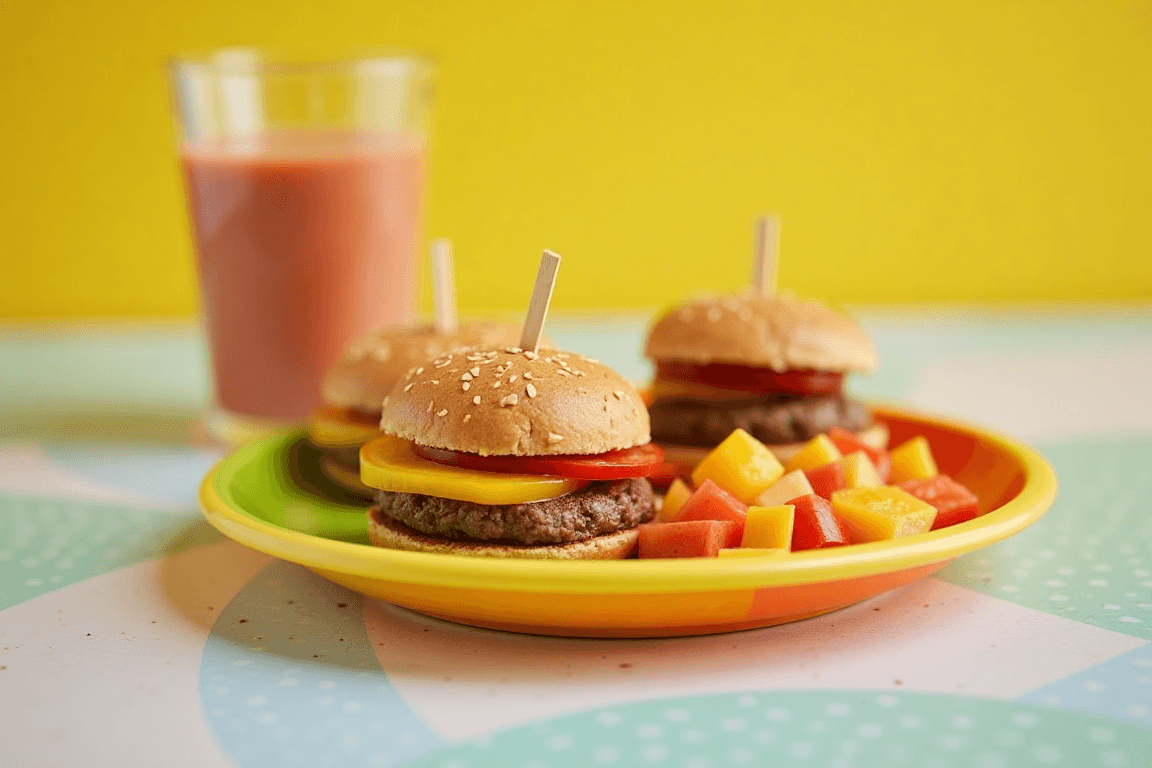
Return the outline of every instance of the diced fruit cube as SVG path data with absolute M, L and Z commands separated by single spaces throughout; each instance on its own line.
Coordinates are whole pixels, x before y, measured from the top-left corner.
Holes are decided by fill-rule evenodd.
M 799 452 L 785 463 L 784 469 L 787 473 L 797 469 L 806 471 L 817 468 L 838 460 L 842 457 L 840 452 L 826 435 L 820 434 L 808 441 Z
M 672 522 L 676 520 L 682 508 L 692 494 L 692 491 L 684 481 L 678 478 L 673 480 L 665 494 L 659 517 L 660 522 Z
M 888 451 L 870 446 L 853 433 L 840 427 L 833 427 L 827 433 L 830 439 L 845 457 L 859 450 L 863 450 L 872 462 L 884 485 L 888 482 L 891 469 L 891 459 Z
M 774 484 L 755 498 L 754 504 L 758 506 L 773 506 L 784 504 L 797 497 L 814 493 L 813 489 L 805 473 L 801 470 L 793 470 L 783 476 Z
M 770 507 L 751 506 L 748 510 L 740 546 L 745 548 L 790 549 L 794 524 L 794 507 L 790 505 L 779 505 Z
M 842 465 L 837 461 L 810 470 L 806 470 L 805 474 L 811 485 L 815 494 L 825 498 L 830 498 L 833 492 L 847 487 L 844 469 Z
M 763 444 L 742 429 L 737 429 L 707 455 L 693 471 L 691 476 L 694 484 L 699 486 L 708 478 L 743 502 L 748 503 L 778 480 L 784 473 L 783 467 L 773 453 Z
M 835 513 L 850 531 L 854 540 L 858 542 L 870 542 L 905 537 L 931 530 L 937 510 L 929 504 L 896 487 L 846 489 L 834 493 L 831 500 Z
M 737 543 L 742 534 L 748 506 L 721 488 L 710 479 L 706 479 L 684 504 L 677 517 L 677 521 L 721 520 L 735 523 L 739 529 Z
M 889 482 L 895 485 L 911 479 L 925 479 L 933 477 L 939 473 L 927 440 L 922 436 L 916 436 L 891 451 L 892 468 Z
M 733 557 L 765 557 L 776 556 L 787 554 L 790 550 L 786 548 L 726 548 L 719 550 L 718 556 L 722 558 Z
M 843 468 L 846 488 L 875 487 L 883 487 L 884 483 L 871 460 L 863 450 L 859 450 L 844 457 L 839 463 Z
M 733 540 L 739 541 L 738 526 L 729 521 L 698 520 L 667 523 L 649 523 L 638 526 L 638 557 L 642 559 L 659 558 L 716 557 L 721 549 L 735 547 Z
M 979 499 L 968 488 L 952 479 L 947 475 L 940 474 L 932 478 L 907 480 L 899 485 L 901 489 L 935 507 L 938 513 L 932 527 L 933 530 L 953 525 L 973 519 L 978 516 Z
M 852 543 L 848 530 L 836 516 L 830 501 L 814 494 L 810 494 L 791 500 L 790 504 L 794 507 L 794 523 L 791 547 L 793 551 L 846 545 Z

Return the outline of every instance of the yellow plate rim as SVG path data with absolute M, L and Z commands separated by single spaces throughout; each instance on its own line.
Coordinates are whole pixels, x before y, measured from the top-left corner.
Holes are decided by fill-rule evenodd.
M 265 442 L 283 439 L 284 433 L 243 446 L 220 461 L 202 481 L 199 492 L 200 508 L 208 521 L 229 538 L 257 550 L 306 567 L 359 577 L 426 586 L 572 594 L 668 593 L 718 591 L 839 581 L 901 570 L 944 561 L 1002 540 L 1037 521 L 1053 503 L 1058 488 L 1054 471 L 1034 449 L 988 430 L 914 409 L 878 405 L 877 415 L 910 419 L 969 434 L 996 445 L 1021 463 L 1026 479 L 1018 496 L 1003 506 L 969 522 L 905 539 L 794 553 L 785 557 L 599 561 L 568 561 L 470 557 L 395 550 L 323 538 L 276 526 L 229 506 L 217 490 L 222 468 L 230 461 L 243 461 L 245 456 L 258 454 Z

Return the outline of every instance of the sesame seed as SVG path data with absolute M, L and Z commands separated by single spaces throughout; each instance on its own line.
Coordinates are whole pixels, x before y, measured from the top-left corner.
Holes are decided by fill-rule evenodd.
M 414 386 L 414 383 L 410 383 L 405 386 L 404 391 L 405 393 L 409 392 Z
M 432 411 L 434 407 L 434 402 L 430 401 L 428 405 L 427 412 L 432 412 Z
M 534 385 L 529 382 L 526 387 L 526 391 L 527 395 L 531 398 L 535 398 L 537 395 L 537 391 Z
M 420 375 L 424 372 L 424 368 L 423 367 L 419 367 L 415 370 L 416 375 Z
M 448 414 L 448 410 L 447 409 L 443 409 L 436 413 L 437 417 L 442 417 Z
M 619 390 L 614 390 L 613 394 L 617 399 L 622 400 L 624 399 L 624 394 L 623 392 Z
M 498 388 L 501 386 L 501 382 L 498 378 L 493 384 L 492 387 L 494 388 Z
M 560 374 L 560 375 L 567 376 L 571 376 L 572 374 L 568 371 L 564 369 L 561 369 L 556 372 Z
M 469 372 L 473 377 L 480 376 L 480 366 L 475 366 Z
M 476 395 L 473 399 L 473 403 L 477 405 L 479 405 L 481 401 L 481 397 L 480 395 Z
M 475 377 L 470 372 L 466 371 L 461 377 L 461 381 L 470 381 Z
M 470 383 L 466 381 L 462 383 L 462 387 L 463 391 L 468 391 L 470 388 Z
M 562 441 L 564 438 L 563 436 L 555 433 L 549 432 L 547 440 L 549 444 L 554 444 Z
M 439 380 L 433 379 L 432 381 L 431 379 L 431 384 L 436 385 L 440 384 Z
M 581 370 L 575 369 L 568 369 L 570 370 L 572 374 L 576 375 L 578 377 L 587 375 Z
M 583 358 L 589 363 L 596 365 L 600 364 L 600 360 L 588 357 Z
M 567 353 L 562 352 L 558 352 L 553 354 L 553 356 L 558 358 L 565 359 L 571 356 Z
M 471 418 L 471 414 L 466 414 L 463 420 L 466 424 Z
M 500 406 L 515 406 L 518 402 L 518 396 L 514 393 L 508 395 L 500 400 Z
M 515 382 L 518 377 L 518 376 L 514 374 L 510 376 L 508 380 L 510 384 Z
M 547 363 L 552 363 L 554 360 L 550 357 L 545 357 L 544 356 L 543 361 Z
M 530 360 L 535 360 L 538 358 L 538 354 L 535 352 L 529 350 L 524 352 L 525 357 Z
M 517 354 L 523 351 L 520 347 L 508 347 L 504 349 L 508 353 L 513 354 Z
M 533 377 L 533 373 L 532 375 L 531 371 L 527 371 L 523 374 L 523 378 L 527 380 L 531 380 Z

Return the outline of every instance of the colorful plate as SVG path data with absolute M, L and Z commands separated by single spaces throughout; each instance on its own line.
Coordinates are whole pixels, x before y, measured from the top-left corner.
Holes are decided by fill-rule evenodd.
M 1012 440 L 974 427 L 901 409 L 879 408 L 876 414 L 890 425 L 893 445 L 917 434 L 927 436 L 940 468 L 976 492 L 988 513 L 967 523 L 901 540 L 795 553 L 778 558 L 598 561 L 551 561 L 461 557 L 383 549 L 366 544 L 364 502 L 340 490 L 320 472 L 318 456 L 303 440 L 303 431 L 281 432 L 241 447 L 218 464 L 201 483 L 200 505 L 209 522 L 230 538 L 255 549 L 304 566 L 355 591 L 437 617 L 476 626 L 549 635 L 615 637 L 698 635 L 761 627 L 814 616 L 856 603 L 934 572 L 958 556 L 1006 538 L 1036 521 L 1052 504 L 1057 489 L 1054 472 L 1036 452 Z

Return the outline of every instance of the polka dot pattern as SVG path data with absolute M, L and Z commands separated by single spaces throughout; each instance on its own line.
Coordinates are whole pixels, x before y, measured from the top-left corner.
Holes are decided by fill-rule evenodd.
M 1086 441 L 1040 448 L 1055 468 L 1061 487 L 1055 505 L 1040 522 L 998 545 L 960 558 L 938 574 L 941 579 L 1021 605 L 1152 641 L 1152 517 L 1146 503 L 1152 496 L 1152 466 L 1146 459 L 1152 452 L 1152 440 L 1145 439 Z
M 441 740 L 419 719 L 389 683 L 374 654 L 364 624 L 362 598 L 295 565 L 278 561 L 252 580 L 220 614 L 205 645 L 200 673 L 201 699 L 208 724 L 236 764 L 245 768 L 292 766 L 324 767 L 369 766 L 380 768 L 397 765 L 442 746 Z
M 1145 646 L 1097 665 L 1025 695 L 1021 700 L 1052 707 L 1066 708 L 1138 724 L 1152 728 L 1152 646 Z
M 1149 731 L 1074 713 L 1005 702 L 918 694 L 880 695 L 870 692 L 831 691 L 754 693 L 645 702 L 567 716 L 514 729 L 439 752 L 411 764 L 420 768 L 582 768 L 589 766 L 674 766 L 682 768 L 720 768 L 728 766 L 829 766 L 855 768 L 875 765 L 948 768 L 1026 768 L 1030 766 L 1129 768 L 1145 765 L 1152 743 Z
M 185 513 L 100 503 L 33 497 L 0 496 L 0 609 L 97 575 L 202 544 L 223 539 L 195 510 Z

